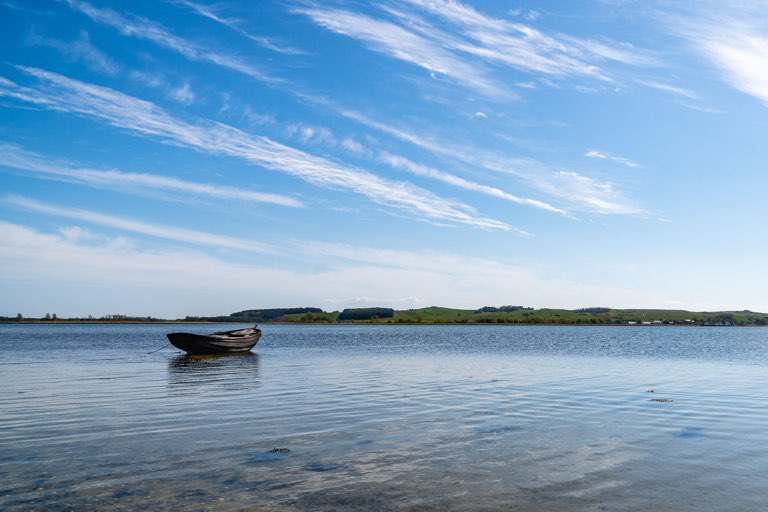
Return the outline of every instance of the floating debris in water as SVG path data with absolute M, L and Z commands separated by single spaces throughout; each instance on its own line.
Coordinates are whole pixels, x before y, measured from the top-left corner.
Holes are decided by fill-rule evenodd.
M 648 393 L 655 393 L 655 390 L 651 389 L 646 391 Z
M 663 398 L 651 398 L 650 401 L 666 403 L 674 402 L 674 400 L 673 399 Z
M 277 447 L 269 450 L 253 453 L 250 457 L 250 462 L 256 464 L 281 460 L 286 458 L 286 457 L 291 451 L 290 449 L 281 447 Z

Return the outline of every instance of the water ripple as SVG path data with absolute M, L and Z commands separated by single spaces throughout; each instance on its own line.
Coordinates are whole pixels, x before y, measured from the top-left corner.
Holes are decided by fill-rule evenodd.
M 761 510 L 768 485 L 768 412 L 765 329 L 701 329 L 417 327 L 361 327 L 263 326 L 270 345 L 245 356 L 191 357 L 172 351 L 150 352 L 163 342 L 164 326 L 13 326 L 0 328 L 2 394 L 0 406 L 0 509 L 12 511 L 43 509 L 94 510 L 240 510 L 252 508 L 279 510 L 700 510 Z

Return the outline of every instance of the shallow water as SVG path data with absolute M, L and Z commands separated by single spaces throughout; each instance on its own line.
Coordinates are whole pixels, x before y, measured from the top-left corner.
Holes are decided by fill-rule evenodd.
M 562 510 L 751 511 L 765 509 L 768 494 L 768 328 L 633 327 L 353 326 L 262 326 L 264 336 L 251 355 L 190 358 L 170 348 L 152 354 L 178 326 L 152 325 L 0 325 L 0 510 Z M 183 329 L 205 333 L 219 328 L 197 325 Z

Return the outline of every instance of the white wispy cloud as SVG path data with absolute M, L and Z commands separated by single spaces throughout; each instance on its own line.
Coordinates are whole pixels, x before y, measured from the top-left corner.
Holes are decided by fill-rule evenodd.
M 483 69 L 459 54 L 469 49 L 465 43 L 424 23 L 418 34 L 393 23 L 345 10 L 313 8 L 298 10 L 329 30 L 362 40 L 378 51 L 446 76 L 479 93 L 494 97 L 511 97 L 509 91 L 485 76 Z M 504 39 L 510 44 L 521 47 L 520 61 L 526 70 L 558 75 L 579 74 L 600 77 L 596 67 L 575 57 L 585 52 L 576 46 L 592 47 L 590 55 L 638 64 L 648 61 L 632 53 L 623 53 L 618 49 L 611 56 L 607 46 L 578 40 L 571 45 L 526 26 L 489 18 L 458 2 L 423 3 L 413 0 L 421 8 L 468 27 L 476 41 L 487 39 L 485 47 L 476 47 L 468 53 L 497 52 Z M 126 17 L 109 9 L 96 8 L 86 2 L 68 0 L 70 5 L 98 22 L 115 28 L 125 35 L 146 39 L 179 53 L 191 60 L 207 61 L 271 83 L 275 80 L 230 56 L 205 50 L 193 43 L 173 35 L 157 23 L 138 17 Z M 474 151 L 461 152 L 370 119 L 359 113 L 341 109 L 340 114 L 444 155 L 460 156 L 475 166 Z M 559 181 L 555 172 L 549 172 L 549 185 L 542 175 L 531 181 L 526 176 L 540 166 L 534 165 L 524 172 L 517 174 L 548 193 L 553 190 L 552 183 Z M 464 205 L 450 205 L 447 217 L 462 219 L 476 217 L 474 210 Z M 425 208 L 408 199 L 406 200 L 428 216 L 438 218 L 443 216 L 439 211 L 445 206 Z M 506 229 L 507 224 L 485 218 L 481 223 L 490 227 Z M 520 167 L 513 158 L 503 166 L 506 172 Z M 591 211 L 598 202 L 591 197 L 587 203 L 571 202 L 587 205 Z M 563 210 L 540 201 L 542 208 L 559 212 Z M 385 194 L 380 191 L 370 196 L 380 202 Z M 613 207 L 604 211 L 610 213 L 626 209 Z M 304 136 L 307 141 L 314 136 L 304 129 Z M 553 52 L 563 54 L 553 60 L 549 54 Z M 357 183 L 358 189 L 366 188 Z M 305 174 L 305 179 L 314 180 Z M 453 220 L 463 223 L 467 220 Z
M 128 77 L 144 86 L 154 88 L 163 88 L 170 92 L 174 89 L 168 84 L 166 79 L 162 74 L 155 72 L 151 72 L 139 70 L 132 70 L 128 73 Z
M 370 155 L 370 150 L 364 145 L 351 137 L 347 137 L 342 140 L 341 145 L 346 151 L 355 155 L 360 156 Z
M 765 3 L 761 1 L 745 0 L 703 0 L 695 5 L 686 3 L 663 5 L 657 9 L 656 16 L 670 33 L 688 42 L 690 48 L 718 71 L 717 76 L 736 90 L 752 96 L 768 106 L 768 68 L 761 64 L 768 60 L 768 23 L 766 19 Z M 696 103 L 693 108 L 700 106 Z
M 675 86 L 662 82 L 651 80 L 636 79 L 635 81 L 641 85 L 675 95 L 684 98 L 692 100 L 699 100 L 700 96 L 695 92 L 680 86 Z
M 517 8 L 513 8 L 508 10 L 508 15 L 515 17 L 522 17 L 529 21 L 534 21 L 540 17 L 540 12 L 535 10 L 529 9 L 524 9 L 519 7 Z
M 251 125 L 262 125 L 276 122 L 275 121 L 274 116 L 261 113 L 258 112 L 248 105 L 245 105 L 242 109 L 241 117 Z
M 246 63 L 233 56 L 212 50 L 175 35 L 166 28 L 158 23 L 148 19 L 136 16 L 127 16 L 111 9 L 96 7 L 87 2 L 76 0 L 66 0 L 67 4 L 73 9 L 91 18 L 94 22 L 114 28 L 124 36 L 150 41 L 162 47 L 180 54 L 189 60 L 194 61 L 211 63 L 243 74 L 268 84 L 281 85 L 286 82 L 282 79 L 268 75 L 253 64 Z
M 649 213 L 626 197 L 619 186 L 612 182 L 587 176 L 571 170 L 564 170 L 530 159 L 519 159 L 507 158 L 501 155 L 486 154 L 478 157 L 484 168 L 503 174 L 512 175 L 522 180 L 525 184 L 561 204 L 568 211 L 580 211 L 603 215 L 628 215 L 643 216 Z
M 488 77 L 481 68 L 467 60 L 460 58 L 438 42 L 425 37 L 392 22 L 376 19 L 366 15 L 342 9 L 325 9 L 315 8 L 296 11 L 309 17 L 317 24 L 331 31 L 365 42 L 371 49 L 435 73 L 449 77 L 454 81 L 477 93 L 496 98 L 514 98 L 515 94 Z
M 441 156 L 460 161 L 468 165 L 506 174 L 513 174 L 536 186 L 545 178 L 541 176 L 534 180 L 529 179 L 532 173 L 545 174 L 544 166 L 525 159 L 504 158 L 496 155 L 489 155 L 479 148 L 464 147 L 459 144 L 441 143 L 431 138 L 378 121 L 358 111 L 342 108 L 326 98 L 306 96 L 302 99 L 334 110 L 337 114 Z M 470 181 L 440 170 L 420 165 L 405 158 L 381 151 L 378 158 L 391 166 L 405 170 L 414 174 L 439 180 L 465 189 L 483 193 L 516 203 L 568 216 L 568 211 L 545 201 L 517 196 L 503 191 L 498 188 Z M 514 172 L 514 169 L 526 168 L 524 172 Z M 367 150 L 363 155 L 372 156 Z M 553 187 L 547 187 L 543 190 L 549 191 Z M 578 205 L 578 200 L 572 202 Z
M 278 44 L 266 37 L 253 34 L 241 28 L 239 21 L 235 19 L 228 18 L 217 12 L 218 6 L 207 5 L 187 0 L 175 0 L 175 3 L 182 5 L 192 10 L 202 16 L 223 25 L 245 37 L 272 51 L 287 55 L 306 55 L 306 51 Z
M 515 158 L 490 152 L 478 147 L 470 147 L 457 143 L 443 143 L 407 130 L 389 125 L 356 111 L 337 107 L 331 102 L 319 100 L 324 106 L 337 109 L 338 114 L 442 156 L 460 161 L 470 166 L 492 172 L 516 177 L 526 185 L 554 199 L 568 203 L 569 207 L 598 214 L 645 215 L 647 212 L 627 199 L 616 184 L 598 180 L 570 171 L 556 170 L 545 164 L 528 158 Z M 568 210 L 543 201 L 524 199 L 526 204 L 537 208 L 562 214 L 570 215 Z
M 336 136 L 328 128 L 319 126 L 314 126 L 303 123 L 291 123 L 285 127 L 286 134 L 289 138 L 298 139 L 303 143 L 316 142 L 332 147 L 336 146 L 338 142 Z
M 80 183 L 95 187 L 106 188 L 120 191 L 143 190 L 156 190 L 196 195 L 218 199 L 235 200 L 258 203 L 267 203 L 290 207 L 303 207 L 303 203 L 294 198 L 278 194 L 266 193 L 235 187 L 193 182 L 155 174 L 126 172 L 114 169 L 106 170 L 99 170 L 76 166 L 26 150 L 15 144 L 0 143 L 0 166 L 27 171 L 67 181 Z
M 654 80 L 640 79 L 638 78 L 633 81 L 643 86 L 654 89 L 669 94 L 676 99 L 677 104 L 693 110 L 708 113 L 721 113 L 718 109 L 712 107 L 705 104 L 704 100 L 698 93 L 687 88 L 667 83 Z
M 58 51 L 70 61 L 78 61 L 82 62 L 89 68 L 94 71 L 114 76 L 120 72 L 120 66 L 108 55 L 97 48 L 91 43 L 89 35 L 86 31 L 81 31 L 78 39 L 71 41 L 65 41 L 40 35 L 35 32 L 31 32 L 27 37 L 26 42 L 31 45 L 42 46 L 53 48 Z
M 405 0 L 425 11 L 443 18 L 461 28 L 468 41 L 465 45 L 454 46 L 458 50 L 524 71 L 554 76 L 582 76 L 603 80 L 613 80 L 608 73 L 599 66 L 602 61 L 609 61 L 636 66 L 652 65 L 656 62 L 652 57 L 628 45 L 611 41 L 597 41 L 558 34 L 548 34 L 529 25 L 492 18 L 481 13 L 472 7 L 455 0 Z M 446 43 L 454 45 L 455 41 Z
M 53 17 L 54 15 L 53 11 L 46 10 L 36 9 L 37 6 L 28 5 L 29 3 L 20 4 L 15 2 L 5 1 L 2 5 L 7 8 L 15 11 L 27 14 L 31 14 L 35 16 L 44 17 Z
M 428 191 L 409 183 L 386 180 L 370 172 L 315 156 L 279 143 L 263 136 L 250 135 L 229 125 L 207 121 L 195 124 L 175 118 L 155 104 L 106 88 L 89 84 L 36 68 L 20 67 L 20 69 L 40 82 L 38 87 L 22 87 L 7 79 L 0 77 L 0 95 L 14 98 L 41 106 L 94 119 L 164 143 L 193 148 L 208 153 L 239 158 L 265 168 L 286 173 L 317 186 L 340 190 L 350 190 L 362 195 L 379 204 L 386 205 L 416 214 L 419 219 L 460 224 L 489 229 L 510 229 L 506 223 L 478 215 L 474 208 L 461 203 L 444 199 Z
M 67 218 L 149 236 L 175 241 L 216 248 L 237 250 L 260 253 L 274 253 L 278 252 L 275 248 L 267 245 L 237 238 L 181 228 L 143 222 L 82 209 L 55 206 L 29 198 L 14 195 L 10 195 L 3 199 L 4 203 L 23 209 L 53 216 Z
M 405 170 L 413 174 L 430 178 L 467 190 L 470 190 L 515 203 L 542 209 L 566 215 L 566 211 L 555 207 L 544 202 L 532 199 L 518 197 L 495 187 L 474 182 L 458 176 L 430 167 L 418 164 L 404 157 L 391 154 L 383 151 L 380 156 L 381 160 L 393 167 Z M 522 230 L 518 230 L 523 234 L 530 234 Z
M 173 318 L 197 314 L 209 316 L 212 303 L 224 313 L 238 310 L 255 300 L 253 283 L 258 283 L 259 294 L 274 303 L 328 304 L 338 308 L 359 305 L 360 288 L 365 288 L 367 297 L 376 297 L 379 304 L 398 304 L 413 307 L 435 304 L 457 307 L 475 308 L 480 304 L 522 303 L 537 306 L 552 306 L 552 297 L 558 297 L 557 307 L 579 307 L 592 303 L 644 303 L 636 293 L 618 288 L 612 289 L 555 277 L 541 269 L 515 265 L 489 258 L 466 256 L 452 252 L 395 250 L 372 247 L 312 242 L 302 246 L 309 267 L 321 260 L 326 266 L 326 270 L 311 272 L 268 266 L 263 263 L 235 264 L 209 254 L 179 249 L 149 250 L 129 240 L 95 235 L 84 239 L 82 230 L 69 228 L 52 234 L 0 220 L 0 277 L 9 289 L 11 281 L 20 283 L 13 293 L 0 295 L 0 305 L 15 311 L 44 308 L 64 316 L 97 312 L 134 311 L 139 303 L 144 309 L 142 313 Z M 76 292 L 85 286 L 104 288 L 91 299 Z M 5 303 L 8 297 L 13 297 L 13 303 Z M 73 296 L 81 297 L 75 304 Z
M 555 172 L 544 179 L 539 176 L 532 178 L 539 181 L 538 185 L 540 189 L 546 191 L 553 197 L 559 197 L 568 202 L 578 205 L 580 209 L 594 213 L 624 215 L 636 215 L 640 216 L 647 215 L 647 211 L 629 201 L 613 183 L 588 177 L 573 171 L 564 170 Z
M 189 83 L 187 81 L 172 91 L 172 97 L 177 101 L 183 104 L 187 105 L 191 105 L 195 100 L 196 96 Z
M 741 22 L 733 22 L 727 25 L 719 25 L 709 26 L 710 30 L 704 33 L 696 34 L 695 41 L 705 56 L 724 73 L 724 77 L 731 86 L 740 91 L 756 98 L 768 106 L 768 67 L 762 64 L 768 61 L 768 32 L 759 30 L 747 23 Z
M 136 70 L 131 70 L 126 73 L 127 77 L 136 82 L 142 86 L 160 90 L 167 98 L 186 106 L 192 105 L 198 97 L 189 80 L 180 80 L 176 77 L 169 77 L 160 71 Z
M 586 157 L 607 160 L 632 168 L 639 168 L 640 165 L 628 158 L 614 155 L 603 151 L 595 150 L 589 150 L 583 155 Z

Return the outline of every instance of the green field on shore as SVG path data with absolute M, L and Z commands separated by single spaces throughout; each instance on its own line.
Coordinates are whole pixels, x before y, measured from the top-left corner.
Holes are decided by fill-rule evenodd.
M 537 309 L 517 306 L 482 307 L 476 310 L 439 307 L 429 307 L 417 309 L 397 310 L 386 308 L 359 308 L 328 312 L 315 308 L 272 309 L 242 311 L 225 317 L 188 317 L 187 320 L 206 320 L 255 322 L 320 323 L 434 324 L 485 324 L 604 325 L 768 325 L 768 314 L 744 311 L 693 312 L 682 310 L 587 308 L 572 310 L 547 308 Z
M 162 319 L 150 317 L 135 317 L 124 315 L 109 315 L 97 318 L 60 318 L 55 315 L 47 315 L 43 318 L 9 317 L 0 317 L 1 323 L 174 323 L 178 322 L 191 323 L 223 322 L 230 323 L 301 323 L 322 324 L 326 323 L 389 324 L 493 324 L 548 325 L 694 325 L 721 326 L 768 326 L 768 314 L 749 311 L 696 312 L 680 310 L 646 309 L 617 309 L 598 307 L 571 310 L 547 308 L 538 309 L 519 306 L 508 306 L 492 307 L 487 306 L 475 310 L 438 307 L 402 310 L 386 308 L 355 308 L 329 312 L 314 307 L 261 309 L 245 310 L 227 315 L 213 316 L 189 316 L 178 319 Z

